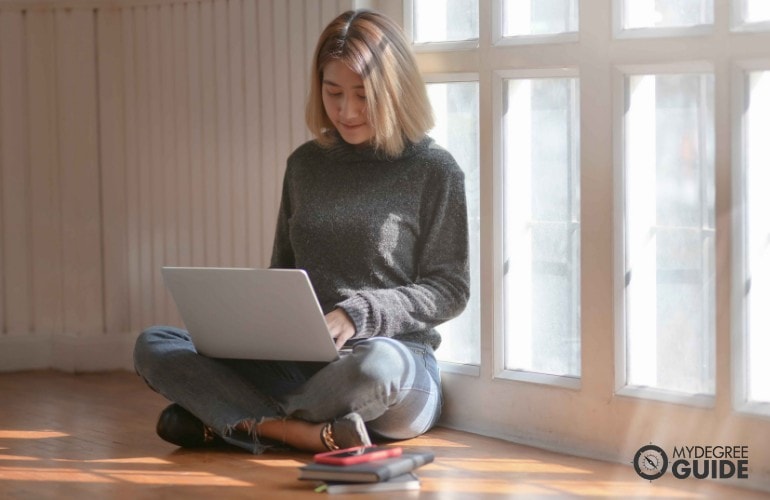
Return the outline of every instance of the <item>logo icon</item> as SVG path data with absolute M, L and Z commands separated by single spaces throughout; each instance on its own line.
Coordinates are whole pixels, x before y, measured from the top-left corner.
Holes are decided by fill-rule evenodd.
M 668 467 L 668 457 L 664 450 L 656 445 L 650 444 L 640 448 L 635 455 L 633 460 L 633 464 L 637 474 L 644 479 L 652 481 L 661 477 L 666 471 Z

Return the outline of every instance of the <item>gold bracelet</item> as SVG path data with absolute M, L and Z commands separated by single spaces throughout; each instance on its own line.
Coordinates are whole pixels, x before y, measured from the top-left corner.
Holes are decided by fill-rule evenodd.
M 332 427 L 333 423 L 328 423 L 322 427 L 321 434 L 321 439 L 326 448 L 331 451 L 338 450 L 339 446 L 335 442 L 333 436 Z

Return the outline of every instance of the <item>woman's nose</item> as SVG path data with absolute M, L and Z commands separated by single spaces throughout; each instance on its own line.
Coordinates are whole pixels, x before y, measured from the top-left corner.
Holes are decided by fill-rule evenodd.
M 360 106 L 356 101 L 355 103 L 356 97 L 350 98 L 344 98 L 341 103 L 340 110 L 340 115 L 344 118 L 354 118 L 358 116 L 360 112 Z

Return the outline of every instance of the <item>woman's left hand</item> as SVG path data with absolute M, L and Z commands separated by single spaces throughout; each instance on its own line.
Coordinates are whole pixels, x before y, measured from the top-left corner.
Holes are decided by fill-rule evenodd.
M 344 309 L 336 308 L 324 316 L 332 339 L 334 339 L 337 350 L 341 349 L 347 340 L 353 337 L 356 332 L 355 326 Z

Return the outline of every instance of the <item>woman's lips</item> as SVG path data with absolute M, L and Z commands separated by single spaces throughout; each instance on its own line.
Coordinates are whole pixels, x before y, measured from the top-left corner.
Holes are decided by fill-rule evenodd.
M 340 123 L 340 125 L 344 128 L 352 130 L 355 129 L 359 128 L 364 126 L 366 124 L 352 124 Z

